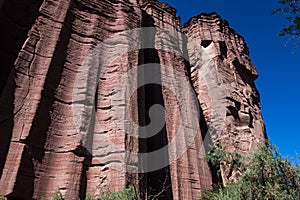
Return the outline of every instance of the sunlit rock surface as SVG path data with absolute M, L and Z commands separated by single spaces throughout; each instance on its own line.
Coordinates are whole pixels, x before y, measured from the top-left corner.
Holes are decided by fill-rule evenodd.
M 211 187 L 215 171 L 210 168 L 205 159 L 205 152 L 209 150 L 211 145 L 220 141 L 231 151 L 236 151 L 246 155 L 257 147 L 258 142 L 266 138 L 260 108 L 259 94 L 254 82 L 258 75 L 249 57 L 249 51 L 243 38 L 230 28 L 227 22 L 214 13 L 198 15 L 182 26 L 174 8 L 154 0 L 101 1 L 89 0 L 51 0 L 37 1 L 25 0 L 21 3 L 5 0 L 0 2 L 0 24 L 5 31 L 1 31 L 0 66 L 1 87 L 0 116 L 0 196 L 6 196 L 12 199 L 52 199 L 54 191 L 60 191 L 66 199 L 84 199 L 89 195 L 99 198 L 104 191 L 120 190 L 129 185 L 133 185 L 140 191 L 140 196 L 144 199 L 156 197 L 160 199 L 199 199 L 203 191 Z

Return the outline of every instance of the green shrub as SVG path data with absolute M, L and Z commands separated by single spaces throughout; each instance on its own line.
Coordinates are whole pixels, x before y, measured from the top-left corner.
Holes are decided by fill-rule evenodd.
M 238 172 L 236 173 L 239 174 L 245 169 L 244 159 L 241 154 L 240 154 L 236 152 L 227 152 L 225 148 L 220 142 L 214 149 L 207 154 L 206 158 L 208 162 L 210 165 L 215 167 L 216 171 L 214 172 L 218 179 L 218 180 L 222 180 L 224 184 L 231 178 L 235 178 L 234 172 Z M 223 177 L 220 175 L 223 174 Z
M 54 194 L 53 200 L 64 200 L 64 199 L 60 191 L 56 191 Z
M 95 198 L 91 195 L 87 195 L 86 199 L 84 200 L 95 200 Z
M 216 185 L 214 190 L 206 193 L 202 200 L 240 200 L 242 199 L 240 189 L 241 189 L 239 184 L 233 184 L 229 183 L 229 185 L 228 183 L 224 189 L 222 186 L 220 186 L 216 187 Z
M 103 193 L 101 199 L 99 200 L 135 200 L 137 199 L 137 195 L 133 186 L 128 186 L 130 187 L 126 188 L 122 191 L 117 192 L 113 191 L 107 191 Z
M 99 199 L 95 198 L 91 195 L 87 195 L 86 200 L 136 200 L 138 199 L 136 194 L 135 189 L 133 186 L 130 186 L 121 191 L 107 191 L 103 193 L 101 198 Z M 54 193 L 53 200 L 65 200 L 62 195 L 60 191 L 57 191 Z M 1 198 L 0 196 L 0 200 L 2 200 Z
M 230 200 L 257 200 L 255 199 L 264 200 L 300 200 L 300 174 L 299 165 L 292 165 L 289 159 L 279 154 L 277 148 L 272 145 L 261 145 L 260 149 L 247 159 L 249 162 L 244 163 L 240 175 L 236 181 L 227 182 L 226 187 L 221 184 L 214 186 L 213 191 L 208 191 L 202 199 L 205 200 L 211 199 Z M 233 159 L 237 159 L 237 164 L 241 160 L 239 156 L 233 158 L 231 153 L 225 152 L 222 148 L 223 153 L 215 149 L 208 157 L 208 161 L 217 164 L 228 163 L 233 162 Z

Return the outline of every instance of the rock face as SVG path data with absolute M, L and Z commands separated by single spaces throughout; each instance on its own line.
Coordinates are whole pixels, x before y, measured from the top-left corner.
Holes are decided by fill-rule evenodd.
M 204 14 L 191 18 L 189 22 L 185 24 L 182 30 L 194 43 L 188 45 L 188 49 L 190 57 L 191 71 L 191 79 L 202 108 L 206 122 L 209 126 L 216 127 L 221 126 L 219 134 L 213 131 L 209 132 L 214 143 L 221 142 L 229 152 L 237 151 L 243 155 L 247 155 L 256 148 L 260 142 L 266 139 L 265 130 L 260 108 L 260 97 L 254 82 L 258 76 L 257 72 L 249 57 L 249 51 L 244 39 L 228 26 L 228 22 L 221 19 L 217 14 L 213 13 L 208 15 Z M 213 89 L 209 83 L 203 79 L 204 76 L 201 67 L 206 66 L 209 65 L 216 66 L 215 70 L 210 70 L 213 74 L 206 73 L 205 76 L 214 76 L 214 74 L 219 74 L 218 81 L 221 85 L 223 93 L 221 96 L 215 97 L 215 101 L 210 101 L 212 95 L 208 95 Z M 226 118 L 221 118 L 217 115 L 225 111 L 226 113 Z M 200 55 L 194 54 L 195 49 L 201 49 Z M 224 172 L 223 178 L 229 175 Z M 219 109 L 218 105 L 226 105 Z M 224 99 L 217 99 L 220 97 L 225 97 Z
M 140 192 L 141 198 L 176 199 L 199 199 L 203 190 L 210 188 L 213 182 L 214 171 L 210 169 L 205 159 L 205 151 L 209 150 L 209 144 L 215 144 L 220 141 L 231 151 L 237 151 L 246 155 L 257 146 L 258 142 L 266 138 L 260 108 L 259 94 L 254 83 L 258 75 L 249 57 L 249 52 L 244 40 L 223 20 L 215 13 L 201 15 L 194 17 L 181 27 L 175 9 L 166 4 L 152 0 L 105 0 L 101 1 L 89 0 L 45 0 L 40 2 L 27 0 L 19 4 L 4 0 L 1 4 L 0 23 L 7 31 L 1 35 L 0 62 L 1 89 L 0 116 L 0 195 L 13 199 L 51 199 L 55 191 L 60 191 L 66 199 L 85 199 L 88 194 L 98 198 L 105 190 L 120 190 L 129 185 L 134 185 Z

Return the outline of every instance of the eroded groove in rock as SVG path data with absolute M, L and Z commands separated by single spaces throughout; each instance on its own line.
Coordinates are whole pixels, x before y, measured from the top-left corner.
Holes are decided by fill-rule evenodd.
M 180 30 L 178 18 L 174 9 L 162 3 L 152 2 L 148 2 L 143 6 L 149 16 L 152 16 L 153 20 L 154 26 L 160 28 L 156 34 L 155 42 L 155 46 L 158 50 L 158 54 L 159 60 L 157 61 L 162 66 L 160 71 L 163 88 L 163 98 L 165 103 L 166 115 L 166 123 L 168 142 L 171 147 L 168 154 L 178 156 L 175 162 L 174 157 L 170 157 L 170 168 L 172 192 L 172 199 L 198 199 L 202 191 L 211 186 L 211 181 L 210 172 L 204 157 L 199 157 L 199 154 L 204 154 L 204 148 L 201 137 L 200 125 L 198 120 L 200 115 L 199 110 L 195 109 L 199 102 L 194 102 L 194 98 L 193 89 L 190 85 L 185 60 L 182 56 L 184 49 L 184 38 L 176 32 Z M 181 128 L 193 129 L 195 135 L 185 131 L 183 136 L 179 133 Z M 180 148 L 187 146 L 187 151 L 182 152 Z M 175 139 L 178 142 L 177 147 L 172 146 Z M 167 32 L 160 29 L 165 29 L 171 32 Z
M 161 72 L 160 59 L 158 51 L 154 49 L 155 45 L 156 32 L 155 28 L 155 20 L 145 11 L 143 10 L 142 27 L 150 27 L 154 30 L 148 33 L 149 34 L 142 35 L 142 43 L 146 43 L 142 46 L 148 45 L 154 47 L 151 49 L 142 49 L 139 53 L 139 64 L 140 68 L 138 76 L 138 80 L 143 86 L 139 88 L 138 92 L 139 104 L 139 125 L 143 127 L 151 125 L 152 126 L 160 127 L 160 130 L 152 136 L 154 130 L 151 128 L 146 129 L 146 134 L 151 136 L 151 137 L 139 139 L 140 153 L 149 153 L 160 150 L 163 147 L 168 145 L 167 136 L 167 131 L 165 126 L 159 126 L 161 125 L 153 120 L 155 119 L 150 119 L 150 109 L 154 106 L 160 105 L 160 106 L 164 107 L 164 102 L 162 94 L 161 79 Z M 141 170 L 146 172 L 140 174 L 140 188 L 142 192 L 141 194 L 141 198 L 146 199 L 150 199 L 159 196 L 158 198 L 163 198 L 172 199 L 172 188 L 168 187 L 171 183 L 170 170 L 169 166 L 166 166 L 161 169 L 150 171 L 148 167 L 142 167 Z M 162 162 L 159 160 L 168 160 L 168 152 L 164 151 L 159 156 L 154 159 L 151 157 L 144 157 L 139 161 L 141 166 L 148 166 L 155 162 Z M 165 113 L 161 113 L 161 115 L 155 117 L 162 121 L 165 121 Z M 141 66 L 145 64 L 145 67 Z

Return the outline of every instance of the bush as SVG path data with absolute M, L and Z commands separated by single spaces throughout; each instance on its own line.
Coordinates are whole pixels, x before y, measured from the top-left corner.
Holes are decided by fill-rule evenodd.
M 202 200 L 239 200 L 244 199 L 241 197 L 240 186 L 240 185 L 236 183 L 234 184 L 228 183 L 224 189 L 222 186 L 214 187 L 216 188 L 212 191 L 206 193 Z
M 116 192 L 117 191 L 107 191 L 103 193 L 101 198 L 99 199 L 92 197 L 94 196 L 88 195 L 86 198 L 86 200 L 138 200 L 137 195 L 133 186 L 129 186 L 129 187 L 124 189 L 124 190 Z M 62 195 L 60 191 L 57 191 L 54 193 L 53 200 L 65 200 Z M 0 196 L 0 200 L 2 200 L 1 198 Z
M 53 200 L 64 200 L 64 199 L 60 191 L 56 191 L 54 194 Z
M 255 199 L 264 200 L 300 200 L 300 174 L 299 165 L 292 165 L 290 160 L 279 154 L 277 148 L 272 145 L 266 145 L 262 144 L 259 150 L 247 159 L 249 161 L 241 166 L 241 173 L 237 180 L 227 182 L 226 187 L 221 184 L 214 186 L 213 191 L 208 191 L 202 199 L 205 200 L 212 199 L 229 200 L 257 200 Z M 215 149 L 208 157 L 209 162 L 213 161 L 218 164 L 222 165 L 222 163 L 239 163 L 241 159 L 240 156 L 232 157 L 232 153 L 225 152 L 222 148 L 224 156 L 218 156 L 222 160 L 217 160 L 218 155 L 222 155 L 218 149 Z M 233 159 L 237 159 L 237 161 L 233 161 Z M 230 158 L 229 161 L 226 159 Z
M 126 188 L 122 191 L 116 192 L 112 191 L 108 191 L 104 192 L 101 198 L 101 200 L 135 200 L 137 199 L 137 195 L 133 186 L 129 186 L 131 187 Z

